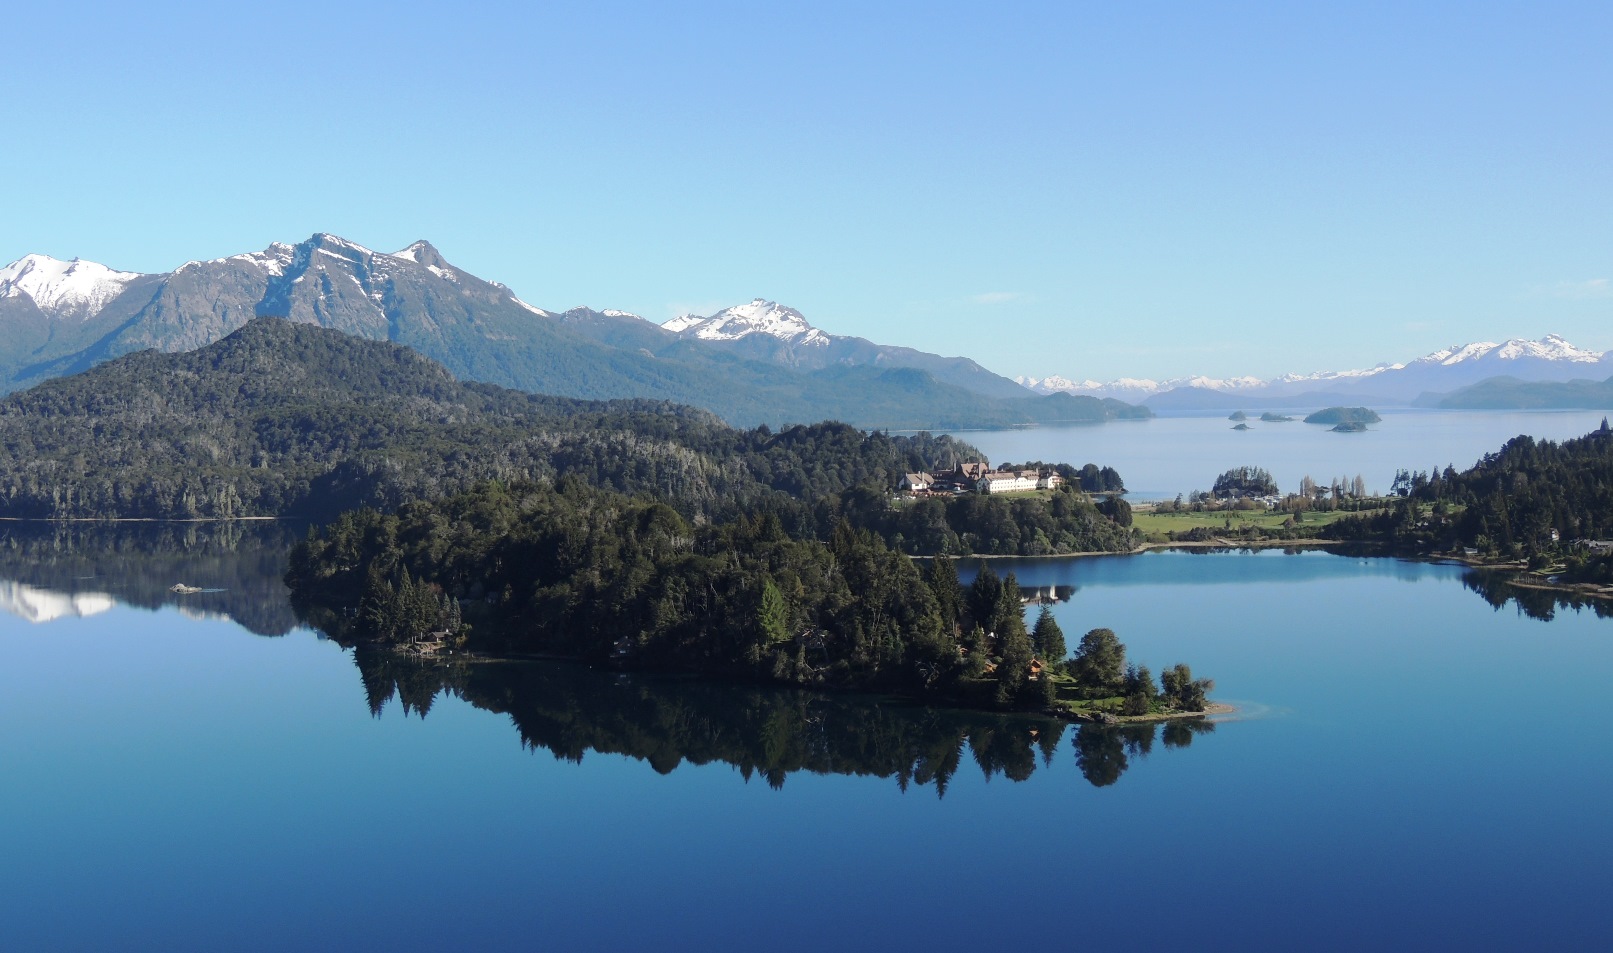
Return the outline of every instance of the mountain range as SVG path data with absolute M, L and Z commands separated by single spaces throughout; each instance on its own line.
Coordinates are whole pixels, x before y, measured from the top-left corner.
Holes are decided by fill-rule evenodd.
M 1577 347 L 1555 334 L 1536 341 L 1514 339 L 1499 343 L 1479 342 L 1449 347 L 1404 363 L 1385 363 L 1367 369 L 1284 375 L 1273 379 L 1193 377 L 1163 380 L 1125 378 L 1111 381 L 1073 380 L 1064 377 L 1018 378 L 1016 382 L 1039 393 L 1070 393 L 1138 401 L 1157 411 L 1236 409 L 1240 407 L 1270 407 L 1351 401 L 1391 406 L 1438 405 L 1437 397 L 1500 376 L 1531 382 L 1559 382 L 1613 373 L 1613 352 L 1598 352 Z
M 424 240 L 392 253 L 380 253 L 334 235 L 316 234 L 305 241 L 207 261 L 190 261 L 163 275 L 122 272 L 94 262 L 29 255 L 0 271 L 0 393 L 79 371 L 144 348 L 177 353 L 215 342 L 259 316 L 272 316 L 406 345 L 446 365 L 458 377 L 539 393 L 592 399 L 653 398 L 704 408 L 739 426 L 835 418 L 869 428 L 965 428 L 1148 415 L 1121 402 L 1073 395 L 1039 396 L 963 357 L 945 357 L 820 331 L 794 310 L 760 298 L 710 316 L 684 315 L 660 325 L 625 311 L 578 308 L 558 312 L 533 306 L 505 286 L 458 269 Z

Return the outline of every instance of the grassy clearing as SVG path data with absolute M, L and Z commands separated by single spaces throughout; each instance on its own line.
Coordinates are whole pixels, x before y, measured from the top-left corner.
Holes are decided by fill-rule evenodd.
M 1281 529 L 1289 516 L 1289 512 L 1263 509 L 1246 511 L 1227 510 L 1217 511 L 1161 513 L 1151 512 L 1133 512 L 1134 525 L 1145 534 L 1165 534 L 1190 530 L 1200 526 L 1217 530 L 1225 530 L 1230 519 L 1232 532 L 1251 526 L 1263 529 Z M 1317 512 L 1306 512 L 1297 525 L 1302 528 L 1324 526 L 1357 513 L 1341 511 Z M 1363 509 L 1362 514 L 1372 512 Z

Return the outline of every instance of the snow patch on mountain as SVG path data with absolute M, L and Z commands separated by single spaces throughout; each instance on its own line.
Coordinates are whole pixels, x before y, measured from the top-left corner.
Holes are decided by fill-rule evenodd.
M 418 262 L 420 254 L 423 248 L 428 247 L 426 242 L 422 241 L 417 241 L 406 248 L 396 252 L 391 253 L 390 257 L 411 261 Z
M 1438 364 L 1448 366 L 1471 361 L 1486 360 L 1516 360 L 1525 358 L 1582 363 L 1595 363 L 1602 359 L 1604 353 L 1579 348 L 1555 334 L 1549 334 L 1540 340 L 1512 339 L 1502 343 L 1482 342 L 1459 345 L 1437 351 L 1417 360 L 1414 364 Z
M 287 267 L 293 259 L 294 253 L 293 247 L 276 241 L 263 251 L 240 254 L 213 260 L 214 264 L 229 262 L 243 262 L 257 266 L 273 277 L 283 275 Z
M 1121 397 L 1129 394 L 1132 398 L 1143 397 L 1179 387 L 1193 387 L 1222 391 L 1231 391 L 1261 386 L 1267 382 L 1251 377 L 1222 379 L 1199 376 L 1175 378 L 1163 380 L 1123 378 L 1103 382 L 1092 380 L 1075 381 L 1056 375 L 1045 378 L 1038 378 L 1023 376 L 1015 378 L 1016 382 L 1038 393 L 1049 394 L 1057 392 Z
M 0 297 L 29 297 L 43 313 L 58 317 L 76 314 L 91 316 L 120 294 L 140 274 L 117 271 L 95 262 L 81 260 L 61 261 L 48 256 L 35 254 L 27 256 L 0 269 Z
M 1555 334 L 1549 334 L 1538 341 L 1514 338 L 1504 342 L 1477 342 L 1450 346 L 1405 363 L 1382 363 L 1369 368 L 1301 374 L 1291 373 L 1268 379 L 1245 376 L 1225 379 L 1195 376 L 1162 380 L 1123 378 L 1108 381 L 1076 380 L 1057 375 L 1041 378 L 1023 376 L 1015 378 L 1017 383 L 1039 393 L 1064 392 L 1135 400 L 1183 387 L 1193 387 L 1218 391 L 1256 394 L 1278 388 L 1288 391 L 1292 385 L 1350 383 L 1409 369 L 1528 360 L 1575 363 L 1598 363 L 1613 352 L 1600 352 L 1577 347 Z M 1495 374 L 1506 373 L 1506 368 L 1497 366 Z
M 830 336 L 809 324 L 800 312 L 758 297 L 749 303 L 725 309 L 709 317 L 689 314 L 678 316 L 664 323 L 661 327 L 675 334 L 711 341 L 733 341 L 758 332 L 793 344 L 822 346 L 831 343 Z

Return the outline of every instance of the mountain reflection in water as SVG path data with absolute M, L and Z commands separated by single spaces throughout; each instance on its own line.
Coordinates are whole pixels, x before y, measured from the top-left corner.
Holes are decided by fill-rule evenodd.
M 453 695 L 478 708 L 509 715 L 524 747 L 549 751 L 561 759 L 580 762 L 589 751 L 638 758 L 663 775 L 683 764 L 729 763 L 748 780 L 755 774 L 777 789 L 795 771 L 894 778 L 899 787 L 933 785 L 940 797 L 967 758 L 987 776 L 1023 781 L 1056 758 L 1073 757 L 1084 777 L 1095 786 L 1114 784 L 1133 761 L 1152 752 L 1157 739 L 1164 748 L 1184 747 L 1216 726 L 1202 719 L 1106 728 L 1032 716 L 937 709 L 866 697 L 687 677 L 621 673 L 554 661 L 463 662 L 422 660 L 363 648 L 354 651 L 370 708 L 377 716 L 396 697 L 403 711 L 426 717 L 439 695 Z
M 954 774 L 969 761 L 986 775 L 1021 781 L 1058 759 L 1071 758 L 1091 785 L 1114 785 L 1129 767 L 1156 750 L 1184 747 L 1216 725 L 1202 720 L 1104 728 L 1030 716 L 927 708 L 891 700 L 698 678 L 609 672 L 561 662 L 477 662 L 420 660 L 360 649 L 354 653 L 369 708 L 377 715 L 395 698 L 405 713 L 426 715 L 440 695 L 449 694 L 482 709 L 509 715 L 523 745 L 578 762 L 590 751 L 637 758 L 664 774 L 683 764 L 725 762 L 778 788 L 792 772 L 877 776 L 945 791 Z M 119 604 L 153 610 L 171 607 L 192 618 L 227 618 L 256 635 L 285 635 L 300 625 L 282 580 L 288 550 L 305 528 L 285 523 L 19 523 L 0 526 L 0 608 L 33 622 L 97 615 Z M 1135 556 L 1070 563 L 1056 571 L 1088 574 L 1105 586 L 1174 582 L 1225 583 L 1329 576 L 1338 570 L 1329 560 L 1220 560 L 1205 552 L 1185 579 L 1165 561 L 1127 562 Z M 1529 618 L 1549 620 L 1564 609 L 1613 616 L 1613 602 L 1516 586 L 1505 573 L 1470 569 L 1461 584 L 1498 610 L 1510 605 Z M 1026 588 L 1031 601 L 1066 602 L 1081 588 L 1062 578 Z M 1419 578 L 1416 564 L 1374 556 L 1373 573 Z M 176 582 L 209 590 L 186 595 L 169 591 Z M 1003 572 L 1029 568 L 1008 559 L 996 568 Z
M 97 614 L 117 603 L 150 610 L 172 607 L 195 618 L 228 618 L 256 635 L 281 636 L 300 626 L 282 579 L 289 549 L 305 532 L 304 525 L 275 521 L 191 523 L 103 522 L 23 522 L 0 524 L 0 608 L 34 622 Z M 206 590 L 184 595 L 169 590 L 178 582 Z

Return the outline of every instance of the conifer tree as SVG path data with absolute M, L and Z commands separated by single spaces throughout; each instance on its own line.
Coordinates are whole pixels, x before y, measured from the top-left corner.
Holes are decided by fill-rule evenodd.
M 944 555 L 938 555 L 931 560 L 926 572 L 926 581 L 935 597 L 944 630 L 949 633 L 957 632 L 964 601 L 964 592 L 958 580 L 956 569 L 951 559 Z
M 1125 648 L 1111 629 L 1098 628 L 1089 631 L 1082 637 L 1071 667 L 1079 685 L 1090 693 L 1111 695 L 1117 694 L 1124 688 Z
M 1062 667 L 1068 653 L 1065 638 L 1053 615 L 1050 607 L 1044 604 L 1041 609 L 1031 634 L 1033 648 L 1048 667 Z

